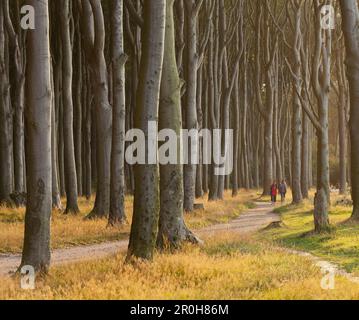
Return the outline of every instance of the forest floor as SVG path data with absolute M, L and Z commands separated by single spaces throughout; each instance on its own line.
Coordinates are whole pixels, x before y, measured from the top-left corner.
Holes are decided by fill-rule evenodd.
M 348 196 L 341 196 L 334 192 L 331 196 L 331 204 L 329 215 L 331 226 L 331 231 L 320 235 L 312 233 L 313 227 L 313 197 L 298 205 L 286 205 L 275 209 L 274 211 L 281 215 L 282 223 L 282 228 L 274 228 L 264 231 L 257 235 L 257 240 L 260 241 L 264 240 L 269 241 L 274 245 L 296 250 L 308 252 L 322 259 L 327 260 L 338 265 L 346 271 L 351 273 L 355 276 L 359 276 L 359 224 L 348 221 L 351 215 L 352 210 L 352 206 L 348 205 L 343 205 L 351 198 Z
M 271 212 L 273 208 L 270 204 L 262 203 L 258 203 L 255 208 L 249 210 L 243 213 L 237 218 L 222 224 L 217 224 L 194 231 L 201 238 L 208 238 L 208 236 L 225 231 L 232 231 L 242 235 L 252 232 L 258 231 L 273 222 L 280 221 L 279 215 Z M 126 251 L 128 246 L 128 240 L 123 240 L 90 245 L 78 246 L 62 249 L 57 249 L 52 252 L 52 265 L 54 266 L 99 259 L 121 252 Z M 0 255 L 0 276 L 3 276 L 15 271 L 20 264 L 21 258 L 20 254 Z
M 67 248 L 64 252 L 73 252 L 74 256 L 68 255 L 68 261 L 60 260 L 62 249 L 54 252 L 54 264 L 48 277 L 36 281 L 37 290 L 31 291 L 19 290 L 19 278 L 1 278 L 0 299 L 359 299 L 359 285 L 340 273 L 336 275 L 332 290 L 323 290 L 323 263 L 320 259 L 337 262 L 341 266 L 346 266 L 338 253 L 322 255 L 327 241 L 334 241 L 329 245 L 333 248 L 347 236 L 345 247 L 353 249 L 353 254 L 345 258 L 355 263 L 354 251 L 358 241 L 354 239 L 354 235 L 348 236 L 341 223 L 349 217 L 350 207 L 333 206 L 331 218 L 333 225 L 333 233 L 322 236 L 308 235 L 303 238 L 303 234 L 313 229 L 313 222 L 310 213 L 312 209 L 312 201 L 307 201 L 297 207 L 289 205 L 275 208 L 276 213 L 271 212 L 274 208 L 267 203 L 258 203 L 256 207 L 244 212 L 238 198 L 233 204 L 241 213 L 220 223 L 204 222 L 207 226 L 197 222 L 200 226 L 194 229 L 205 242 L 202 246 L 185 245 L 182 250 L 171 253 L 157 252 L 152 263 L 140 262 L 133 265 L 124 264 L 127 241 L 91 246 L 97 252 L 104 251 L 94 256 L 97 260 L 88 260 L 91 251 L 85 251 L 86 257 L 78 259 L 78 249 L 83 250 L 83 247 Z M 313 257 L 289 250 L 294 249 L 311 252 L 323 258 L 314 260 Z M 218 202 L 211 204 L 220 211 L 227 205 L 228 198 L 224 203 Z M 257 194 L 252 192 L 247 207 L 252 207 Z M 271 223 L 280 219 L 284 222 L 279 226 Z M 316 243 L 313 249 L 304 243 Z M 264 228 L 267 224 L 271 224 L 271 228 Z
M 133 198 L 129 196 L 125 200 L 125 210 L 127 218 L 127 223 L 119 227 L 107 227 L 107 219 L 89 220 L 84 219 L 92 210 L 94 203 L 94 196 L 90 200 L 80 197 L 79 202 L 80 215 L 65 215 L 60 211 L 54 209 L 52 213 L 51 232 L 51 245 L 52 249 L 61 249 L 75 247 L 83 245 L 89 245 L 124 240 L 129 237 L 131 222 L 132 222 Z M 243 189 L 237 197 L 232 197 L 231 192 L 225 192 L 224 197 L 224 201 L 213 202 L 209 202 L 206 196 L 196 202 L 204 204 L 204 210 L 197 210 L 193 213 L 185 216 L 186 223 L 190 229 L 199 229 L 218 224 L 224 224 L 238 217 L 241 213 L 249 208 L 253 207 L 253 202 L 258 196 L 257 191 L 243 191 Z M 14 208 L 0 207 L 0 255 L 16 254 L 20 254 L 22 250 L 24 231 L 25 208 Z M 67 206 L 63 198 L 63 206 Z

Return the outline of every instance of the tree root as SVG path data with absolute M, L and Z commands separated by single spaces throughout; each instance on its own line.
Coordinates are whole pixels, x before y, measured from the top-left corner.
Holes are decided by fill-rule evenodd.
M 107 223 L 107 228 L 118 228 L 128 224 L 128 220 L 125 218 L 121 218 L 111 219 L 110 217 L 108 224 Z
M 64 215 L 78 215 L 80 212 L 79 208 L 66 208 L 64 212 Z
M 97 210 L 94 210 L 88 214 L 84 219 L 85 220 L 97 220 L 104 219 L 108 217 L 109 216 L 103 213 L 98 212 Z
M 277 221 L 270 223 L 268 226 L 262 229 L 264 231 L 275 229 L 286 228 L 288 227 L 281 221 Z

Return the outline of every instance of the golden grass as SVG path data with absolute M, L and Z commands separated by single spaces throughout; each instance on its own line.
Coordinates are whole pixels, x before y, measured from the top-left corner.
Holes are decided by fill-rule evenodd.
M 93 208 L 94 198 L 88 201 L 84 198 L 79 198 L 79 206 L 81 213 L 77 216 L 69 215 L 65 215 L 61 212 L 54 210 L 52 216 L 51 236 L 52 248 L 61 248 L 73 246 L 119 240 L 128 237 L 130 230 L 130 226 L 132 219 L 132 197 L 126 197 L 125 204 L 125 209 L 128 219 L 128 223 L 118 228 L 107 228 L 107 219 L 89 221 L 83 219 Z M 225 201 L 212 202 L 208 202 L 205 197 L 197 201 L 204 204 L 206 210 L 201 210 L 185 216 L 186 222 L 189 227 L 194 229 L 208 226 L 213 224 L 224 223 L 236 217 L 245 209 L 250 205 L 251 201 L 257 196 L 255 191 L 246 192 L 242 191 L 238 197 L 232 198 L 230 192 L 225 192 Z M 25 208 L 16 209 L 0 207 L 0 253 L 17 253 L 21 252 L 23 240 Z
M 284 253 L 271 246 L 254 242 L 232 233 L 221 233 L 207 239 L 204 247 L 185 246 L 182 250 L 171 255 L 157 253 L 153 263 L 138 263 L 134 266 L 123 264 L 125 258 L 123 254 L 107 259 L 53 268 L 47 278 L 37 281 L 37 289 L 33 291 L 26 291 L 19 289 L 19 279 L 7 279 L 3 281 L 0 290 L 0 299 L 162 299 L 347 299 L 359 299 L 359 285 L 351 283 L 342 278 L 336 278 L 334 290 L 323 290 L 320 285 L 322 277 L 321 271 L 305 258 Z
M 332 228 L 331 232 L 319 235 L 309 233 L 314 230 L 313 213 L 313 193 L 311 193 L 311 200 L 305 200 L 301 205 L 289 205 L 276 210 L 281 213 L 285 228 L 269 230 L 259 235 L 259 239 L 265 239 L 287 247 L 310 252 L 325 259 L 339 264 L 348 271 L 359 275 L 359 223 L 345 223 L 351 216 L 352 207 L 335 205 L 342 196 L 335 194 L 330 195 L 332 204 L 329 215 L 330 221 Z

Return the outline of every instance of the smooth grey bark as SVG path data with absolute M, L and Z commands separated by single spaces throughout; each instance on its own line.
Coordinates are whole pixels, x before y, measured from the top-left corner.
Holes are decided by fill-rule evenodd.
M 92 165 L 91 158 L 92 160 L 91 137 L 92 119 L 91 114 L 92 100 L 92 94 L 90 88 L 90 79 L 88 70 L 84 67 L 84 76 L 86 85 L 85 87 L 83 100 L 84 102 L 83 106 L 83 111 L 84 115 L 83 116 L 84 122 L 83 129 L 84 127 L 83 150 L 84 150 L 83 154 L 85 157 L 83 160 L 84 168 L 83 172 L 85 177 L 84 182 L 84 194 L 87 199 L 90 199 L 92 192 Z
M 263 180 L 263 195 L 270 195 L 270 187 L 273 181 L 273 115 L 274 109 L 273 101 L 274 97 L 273 84 L 273 63 L 276 51 L 278 50 L 277 44 L 277 40 L 273 46 L 271 44 L 271 37 L 269 25 L 269 16 L 268 12 L 265 16 L 264 36 L 262 38 L 262 30 L 261 32 L 263 13 L 263 8 L 261 4 L 258 12 L 256 22 L 256 31 L 257 35 L 256 48 L 256 53 L 255 86 L 257 106 L 264 120 L 264 139 L 263 166 L 262 170 Z M 263 102 L 262 95 L 262 76 L 263 78 L 262 71 L 264 72 L 265 85 L 265 103 Z M 263 54 L 265 65 L 265 70 L 262 70 L 261 65 L 261 54 Z M 261 41 L 263 41 L 264 49 L 263 48 Z
M 177 31 L 176 36 L 176 46 L 177 44 L 176 53 L 176 58 L 178 69 L 181 77 L 183 74 L 183 57 L 185 45 L 184 36 L 185 21 L 184 0 L 176 0 L 174 5 L 175 5 L 176 10 L 175 11 L 176 21 L 175 26 Z
M 203 128 L 208 129 L 209 127 L 209 105 L 208 107 L 209 101 L 209 85 L 207 77 L 206 79 L 207 72 L 206 68 L 204 71 L 206 80 L 205 83 L 203 109 L 203 116 L 204 114 L 203 123 Z M 203 164 L 202 174 L 203 174 L 202 180 L 203 192 L 204 194 L 208 194 L 209 188 L 209 165 L 205 164 Z
M 66 199 L 67 197 L 65 214 L 75 214 L 79 213 L 78 202 L 78 190 L 76 168 L 74 142 L 73 118 L 74 110 L 72 90 L 73 74 L 73 69 L 72 48 L 70 30 L 70 18 L 71 20 L 70 4 L 70 0 L 64 0 L 60 11 L 61 33 L 63 58 L 62 65 L 62 79 L 63 111 L 63 128 L 64 150 L 64 163 L 65 181 Z
M 242 29 L 243 25 L 243 21 L 241 17 L 242 13 L 242 2 L 238 3 L 238 8 L 236 9 L 239 13 L 237 19 L 241 19 L 238 28 L 236 22 L 230 21 L 232 25 L 236 26 L 235 32 L 239 34 L 240 38 L 238 47 L 233 51 L 233 60 L 229 60 L 229 48 L 228 44 L 231 39 L 231 35 L 226 16 L 225 2 L 222 0 L 219 3 L 219 24 L 220 28 L 219 31 L 222 35 L 220 38 L 220 48 L 221 46 L 219 65 L 220 63 L 220 72 L 224 74 L 221 78 L 222 82 L 221 93 L 221 123 L 222 132 L 221 151 L 223 157 L 226 148 L 224 131 L 230 129 L 230 109 L 231 97 L 235 84 L 237 78 L 240 60 L 243 52 L 243 34 Z M 223 199 L 224 195 L 224 190 L 227 189 L 229 182 L 228 176 L 221 175 L 219 178 L 217 194 L 218 192 L 218 199 Z M 229 63 L 232 66 L 229 68 Z
M 173 14 L 173 6 L 174 0 L 167 0 L 166 5 L 166 20 L 165 45 L 160 97 L 159 114 L 159 130 L 166 129 L 175 130 L 177 137 L 177 164 L 160 165 L 160 207 L 159 230 L 157 241 L 157 245 L 161 248 L 169 247 L 178 249 L 183 241 L 189 241 L 196 244 L 198 241 L 197 237 L 186 227 L 183 216 L 183 170 L 180 162 L 181 148 L 180 141 L 181 137 L 180 133 L 182 126 L 181 103 L 181 81 L 179 77 L 176 60 L 174 19 Z
M 51 65 L 51 82 L 53 95 L 52 93 L 51 119 L 51 150 L 52 172 L 52 207 L 58 210 L 62 210 L 63 209 L 61 201 L 59 186 L 58 168 L 57 147 L 57 140 L 56 119 L 55 100 L 55 96 L 54 92 L 55 92 L 53 69 Z
M 186 62 L 184 71 L 186 82 L 185 110 L 184 114 L 185 120 L 185 128 L 189 130 L 198 129 L 196 100 L 197 96 L 197 78 L 198 60 L 199 56 L 197 43 L 198 39 L 198 14 L 203 1 L 189 0 L 184 1 L 186 24 L 185 28 L 186 30 L 186 45 L 185 56 Z M 191 163 L 193 158 L 189 151 L 188 158 L 188 164 L 184 165 L 184 210 L 187 212 L 192 212 L 195 199 L 195 189 L 196 169 L 196 165 Z M 192 142 L 189 145 L 188 150 L 191 150 Z
M 301 20 L 302 18 L 302 4 L 297 3 L 295 18 L 295 33 L 292 47 L 294 59 L 294 66 L 293 71 L 294 75 L 293 86 L 293 102 L 292 125 L 292 185 L 293 203 L 297 204 L 302 201 L 301 176 L 302 144 L 301 146 L 302 138 L 302 109 L 299 97 L 296 92 L 301 93 L 302 90 L 301 85 L 301 57 L 300 53 L 302 42 Z
M 202 147 L 203 139 L 199 136 L 198 143 L 198 155 L 199 159 L 196 171 L 195 190 L 195 197 L 200 199 L 203 195 L 203 160 Z M 197 86 L 197 90 L 196 94 L 197 94 L 196 104 L 198 119 L 198 130 L 200 131 L 203 127 L 203 112 L 202 108 L 203 88 L 203 66 L 201 65 L 198 70 Z
M 123 25 L 123 0 L 116 0 L 113 5 L 112 10 L 112 59 L 113 85 L 113 116 L 112 139 L 111 170 L 110 204 L 109 225 L 115 225 L 122 224 L 126 219 L 124 206 L 125 196 L 125 178 L 124 174 L 125 148 L 125 117 L 126 113 L 125 98 L 125 65 L 127 58 L 124 52 Z
M 104 19 L 101 2 L 100 0 L 86 0 L 82 2 L 83 12 L 82 16 L 83 20 L 84 45 L 91 70 L 91 80 L 94 92 L 94 116 L 96 132 L 96 174 L 97 178 L 96 191 L 96 198 L 94 207 L 92 211 L 87 217 L 89 219 L 108 217 L 110 206 L 110 176 L 111 160 L 112 128 L 112 108 L 109 103 L 107 68 L 104 54 L 105 42 L 105 36 Z
M 305 200 L 309 197 L 309 190 L 312 185 L 311 177 L 312 175 L 312 145 L 311 136 L 312 126 L 309 118 L 307 114 L 303 110 L 302 115 L 302 145 L 301 178 L 301 185 L 302 195 Z M 308 97 L 308 93 L 310 90 L 310 78 L 309 55 L 309 49 L 304 50 L 303 45 L 302 47 L 301 53 L 303 68 L 303 79 L 304 81 L 302 89 L 302 96 L 303 98 L 301 104 L 309 105 L 310 101 L 310 97 Z
M 51 135 L 51 96 L 49 30 L 49 22 L 48 1 L 27 0 L 27 4 L 31 5 L 35 8 L 36 30 L 28 30 L 26 84 L 26 144 L 27 182 L 27 206 L 25 218 L 25 231 L 21 265 L 30 265 L 38 272 L 47 272 L 50 264 L 50 222 L 52 202 Z
M 278 181 L 282 181 L 283 177 L 282 166 L 283 166 L 280 152 L 280 139 L 281 141 L 280 132 L 280 124 L 281 126 L 280 117 L 280 113 L 283 103 L 283 98 L 280 102 L 279 95 L 284 94 L 281 90 L 280 83 L 279 60 L 279 54 L 277 51 L 274 63 L 274 94 L 273 117 L 273 173 L 273 177 Z M 283 78 L 283 73 L 281 77 Z M 282 78 L 281 81 L 284 81 Z
M 6 60 L 6 53 L 7 47 L 5 34 L 4 7 L 3 1 L 0 5 L 1 9 L 0 16 L 0 92 L 1 90 L 0 99 L 0 177 L 1 175 L 0 184 L 0 204 L 11 204 L 10 195 L 13 189 L 12 176 L 11 170 L 12 166 L 12 160 L 11 153 L 12 151 L 10 123 L 9 122 L 11 118 L 10 112 L 9 95 L 10 94 L 9 90 L 10 86 Z
M 242 120 L 242 135 L 241 139 L 242 141 L 241 145 L 243 150 L 244 174 L 243 180 L 243 184 L 246 189 L 250 189 L 250 181 L 249 166 L 250 164 L 249 159 L 248 132 L 249 124 L 247 123 L 248 119 L 248 108 L 249 110 L 248 101 L 249 96 L 248 93 L 248 55 L 245 51 L 247 50 L 247 46 L 244 47 L 243 74 L 243 80 L 242 84 L 243 92 L 243 112 L 241 116 Z M 243 34 L 242 39 L 243 41 Z
M 142 49 L 140 71 L 141 76 L 139 80 L 137 95 L 137 104 L 134 118 L 135 128 L 140 129 L 145 133 L 146 141 L 146 154 L 148 154 L 148 125 L 149 121 L 158 123 L 158 113 L 160 89 L 164 51 L 165 28 L 166 0 L 154 0 L 152 1 L 145 1 L 143 9 L 144 25 L 142 37 Z M 137 164 L 134 171 L 135 177 L 135 188 L 133 217 L 127 258 L 135 257 L 145 259 L 152 259 L 157 238 L 160 204 L 159 193 L 159 168 L 158 164 L 147 164 L 143 165 Z
M 329 133 L 328 129 L 329 119 L 329 97 L 331 78 L 331 53 L 332 39 L 331 30 L 321 31 L 320 20 L 321 17 L 319 0 L 314 4 L 315 24 L 316 28 L 315 39 L 315 45 L 312 72 L 312 77 L 314 92 L 317 100 L 319 120 L 314 122 L 316 126 L 317 130 L 318 145 L 317 150 L 317 193 L 315 197 L 314 219 L 315 231 L 319 233 L 325 231 L 329 228 L 329 222 L 328 209 L 330 202 L 329 173 Z M 307 116 L 312 115 L 310 112 Z
M 229 128 L 229 108 L 231 92 L 229 89 L 228 50 L 227 46 L 228 40 L 228 27 L 226 11 L 224 0 L 219 0 L 218 3 L 219 8 L 218 15 L 218 31 L 221 35 L 219 38 L 219 44 L 220 48 L 219 53 L 219 67 L 218 71 L 220 92 L 220 101 L 219 105 L 220 109 L 219 113 L 218 122 L 222 130 L 224 130 Z M 224 196 L 225 182 L 225 176 L 221 175 L 218 177 L 218 181 L 217 198 L 222 201 Z M 223 156 L 224 144 L 224 135 L 222 131 L 221 140 L 221 151 Z M 235 67 L 233 72 L 238 72 Z
M 86 155 L 83 155 L 83 123 L 85 122 L 83 119 L 82 91 L 83 89 L 83 60 L 80 29 L 79 29 L 77 24 L 79 19 L 77 14 L 76 19 L 76 28 L 74 36 L 75 37 L 74 42 L 76 46 L 74 44 L 74 68 L 73 81 L 74 85 L 73 90 L 74 122 L 74 148 L 76 168 L 78 195 L 81 196 L 83 195 L 83 188 L 84 184 L 83 179 L 83 159 Z
M 336 60 L 337 74 L 338 88 L 337 92 L 338 96 L 338 122 L 339 144 L 339 191 L 342 195 L 346 193 L 347 189 L 347 103 L 348 99 L 347 96 L 348 90 L 344 67 L 344 52 L 342 52 L 342 48 L 338 47 L 336 51 Z
M 18 26 L 15 29 L 11 19 L 9 9 L 9 0 L 3 1 L 4 9 L 4 16 L 6 29 L 8 36 L 11 53 L 14 58 L 13 62 L 14 64 L 14 75 L 11 86 L 11 97 L 14 116 L 13 131 L 14 170 L 14 189 L 15 193 L 23 193 L 25 190 L 25 177 L 24 148 L 24 85 L 25 81 L 24 70 L 24 50 L 22 42 L 21 33 Z M 16 3 L 15 8 L 15 15 L 18 20 L 19 17 L 18 7 Z
M 261 133 L 262 131 L 262 124 L 261 121 L 258 125 L 257 129 L 256 138 L 256 146 L 255 148 L 253 160 L 254 160 L 254 185 L 257 190 L 260 186 L 260 170 L 259 159 L 260 147 L 260 143 L 262 135 Z
M 356 0 L 341 0 L 340 3 L 342 15 L 342 26 L 345 40 L 346 54 L 347 75 L 349 84 L 350 94 L 350 132 L 351 154 L 351 190 L 353 202 L 353 208 L 352 219 L 359 220 L 359 125 L 358 127 L 359 119 L 359 37 L 359 14 L 358 5 Z
M 308 199 L 309 195 L 309 167 L 310 163 L 309 160 L 309 142 L 310 144 L 309 135 L 309 120 L 306 114 L 303 111 L 302 116 L 302 141 L 301 146 L 302 150 L 301 167 L 301 190 L 303 199 Z
M 215 16 L 214 22 L 214 26 L 210 33 L 210 37 L 208 53 L 208 59 L 210 62 L 208 65 L 208 72 L 209 94 L 208 102 L 209 104 L 210 123 L 212 129 L 217 129 L 219 126 L 219 113 L 218 82 L 219 81 L 217 76 L 218 68 L 218 38 L 216 30 L 218 26 L 218 20 Z M 215 165 L 212 164 L 209 169 L 209 171 L 211 178 L 209 185 L 209 193 L 208 197 L 209 201 L 216 201 L 218 194 L 218 176 L 214 175 L 214 171 Z M 218 10 L 218 2 L 216 5 L 216 13 Z
M 57 149 L 56 147 L 57 154 L 58 168 L 59 181 L 60 195 L 65 197 L 65 183 L 64 160 L 64 150 L 63 127 L 63 101 L 61 91 L 62 93 L 62 58 L 61 39 L 60 35 L 56 37 L 56 50 L 58 53 L 55 60 L 53 64 L 54 66 L 53 70 L 54 76 L 54 99 L 55 103 L 56 119 L 55 118 L 56 126 Z
M 238 163 L 240 154 L 239 150 L 240 140 L 240 122 L 241 120 L 240 116 L 239 93 L 239 84 L 240 78 L 237 73 L 234 90 L 234 101 L 232 108 L 233 108 L 234 128 L 234 150 L 233 159 L 234 167 L 232 177 L 232 196 L 234 197 L 238 195 L 239 189 L 239 177 L 240 175 Z M 246 117 L 246 107 L 244 101 L 244 110 L 242 115 L 243 119 Z M 246 120 L 242 120 L 242 126 Z

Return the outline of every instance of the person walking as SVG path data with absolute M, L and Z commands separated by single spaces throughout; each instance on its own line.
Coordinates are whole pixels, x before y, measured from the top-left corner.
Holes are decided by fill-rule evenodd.
M 271 201 L 273 205 L 275 204 L 277 200 L 278 188 L 277 184 L 274 180 L 273 184 L 272 184 L 270 189 L 271 193 Z
M 283 203 L 285 201 L 287 190 L 287 186 L 285 181 L 283 179 L 282 181 L 279 185 L 279 192 L 281 196 L 281 202 Z

